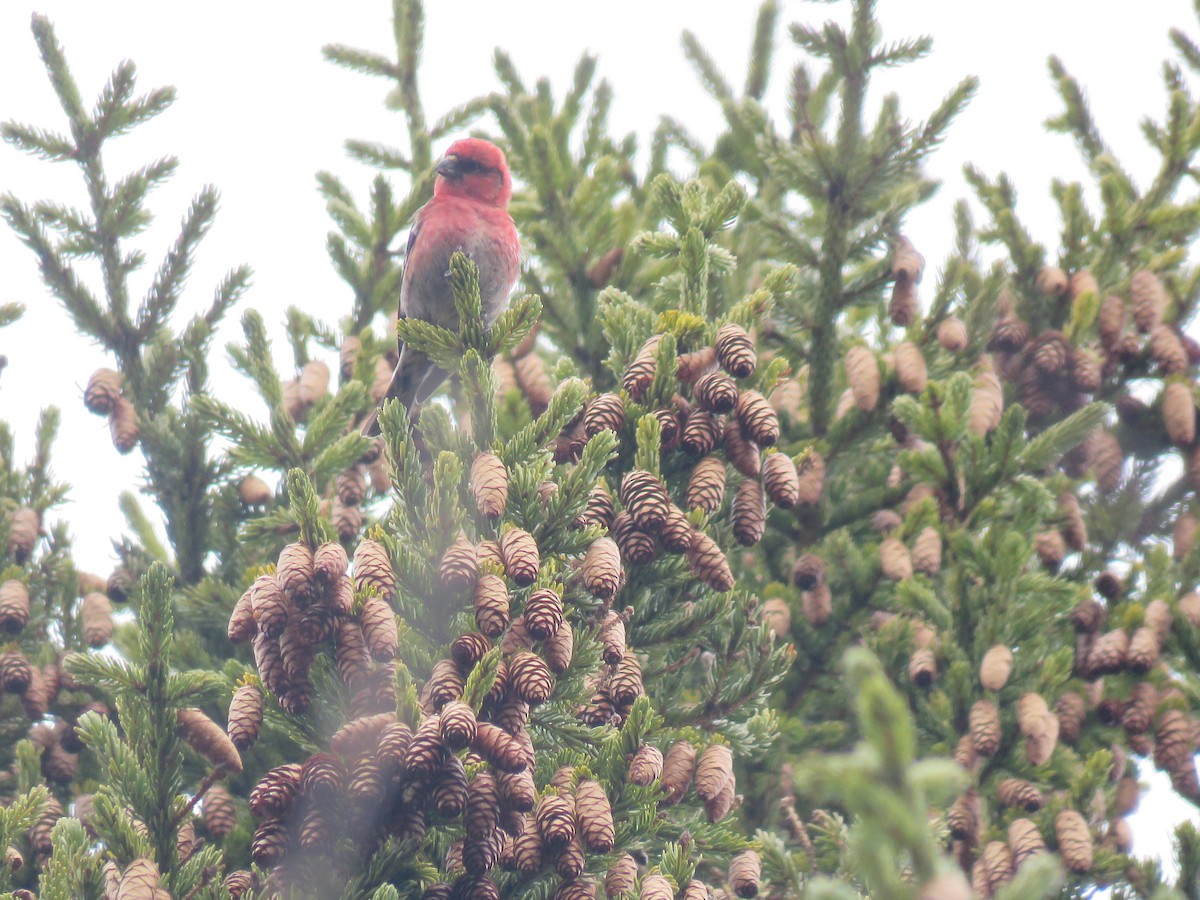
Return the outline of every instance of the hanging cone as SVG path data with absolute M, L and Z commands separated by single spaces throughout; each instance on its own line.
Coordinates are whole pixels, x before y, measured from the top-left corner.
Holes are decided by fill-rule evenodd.
M 529 634 L 536 640 L 542 641 L 557 633 L 564 620 L 563 602 L 556 592 L 548 588 L 543 588 L 533 592 L 526 602 L 523 612 L 524 624 Z
M 988 351 L 1011 354 L 1019 352 L 1025 345 L 1029 338 L 1029 328 L 1024 322 L 1008 313 L 995 321 L 986 347 Z
M 280 587 L 289 598 L 296 603 L 303 606 L 313 594 L 312 582 L 314 577 L 314 559 L 312 550 L 304 542 L 293 542 L 283 548 L 278 556 L 276 579 Z
M 568 670 L 573 655 L 574 641 L 574 632 L 570 623 L 563 621 L 556 632 L 548 637 L 543 644 L 542 652 L 552 673 L 559 676 Z
M 782 509 L 790 509 L 798 505 L 800 491 L 798 471 L 791 457 L 784 453 L 771 453 L 764 458 L 762 465 L 762 479 L 767 495 L 776 506 Z
M 1067 291 L 1068 298 L 1073 301 L 1088 294 L 1099 295 L 1099 286 L 1097 280 L 1090 270 L 1085 268 L 1075 271 L 1070 276 Z
M 489 519 L 495 520 L 503 517 L 508 497 L 508 474 L 503 462 L 495 454 L 483 452 L 476 455 L 471 467 L 470 478 L 470 485 L 477 506 L 481 514 Z
M 731 375 L 736 378 L 746 378 L 753 374 L 757 364 L 757 358 L 752 339 L 744 328 L 734 323 L 727 323 L 718 330 L 714 342 L 714 349 L 720 365 Z
M 780 597 L 767 599 L 762 608 L 762 621 L 766 623 L 777 640 L 787 640 L 790 635 L 791 623 L 791 611 L 787 601 Z
M 650 745 L 642 745 L 635 753 L 630 761 L 627 774 L 628 780 L 635 785 L 644 786 L 650 785 L 664 775 L 664 759 L 661 751 Z
M 1120 720 L 1122 726 L 1128 735 L 1144 733 L 1152 728 L 1159 701 L 1157 689 L 1149 682 L 1139 682 L 1133 686 L 1129 699 L 1121 713 Z
M 737 383 L 727 374 L 720 371 L 714 371 L 698 377 L 693 388 L 696 401 L 702 409 L 718 414 L 728 413 L 735 408 L 739 394 Z
M 667 806 L 676 804 L 682 799 L 691 783 L 695 769 L 696 751 L 693 745 L 686 741 L 679 741 L 671 746 L 661 766 L 661 782 L 665 793 L 659 805 Z
M 90 377 L 83 396 L 85 406 L 91 412 L 97 415 L 107 416 L 111 415 L 116 406 L 121 394 L 123 378 L 120 373 L 108 368 L 102 368 L 95 371 Z
M 933 576 L 938 574 L 941 565 L 942 543 L 940 535 L 936 528 L 928 526 L 920 531 L 914 541 L 911 557 L 914 571 Z
M 534 814 L 534 821 L 545 848 L 553 852 L 563 849 L 575 838 L 576 833 L 575 812 L 570 801 L 558 794 L 548 794 L 539 801 Z
M 893 348 L 896 375 L 901 386 L 906 392 L 918 394 L 924 390 L 928 380 L 927 369 L 924 357 L 918 347 L 910 341 L 904 341 Z
M 1146 607 L 1143 620 L 1145 626 L 1151 629 L 1157 637 L 1160 644 L 1166 641 L 1170 631 L 1172 619 L 1172 613 L 1169 605 L 1161 599 L 1154 599 Z
M 856 406 L 866 412 L 873 410 L 878 403 L 880 390 L 880 377 L 878 365 L 874 355 L 868 347 L 856 344 L 845 352 L 845 366 L 847 379 Z
M 631 470 L 623 477 L 620 489 L 620 499 L 637 527 L 646 531 L 651 531 L 660 527 L 665 520 L 670 503 L 666 490 L 659 479 L 652 473 L 640 470 Z
M 263 696 L 254 684 L 242 684 L 235 690 L 230 703 L 227 720 L 227 733 L 233 746 L 239 751 L 243 751 L 255 743 L 259 735 L 263 719 Z
M 742 474 L 748 478 L 759 478 L 762 468 L 762 458 L 759 448 L 750 438 L 743 424 L 735 417 L 726 422 L 722 435 L 722 444 L 727 460 Z
M 725 464 L 717 457 L 705 457 L 698 461 L 691 474 L 685 496 L 685 501 L 688 509 L 700 508 L 710 515 L 720 508 L 724 496 L 726 484 Z
M 1129 647 L 1129 636 L 1123 629 L 1119 628 L 1110 631 L 1100 637 L 1092 644 L 1087 660 L 1087 678 L 1092 679 L 1109 674 L 1116 674 L 1124 670 Z
M 665 408 L 655 409 L 652 414 L 659 423 L 660 431 L 660 446 L 662 451 L 669 451 L 674 449 L 677 445 L 681 427 L 680 419 L 674 410 Z
M 826 469 L 823 457 L 814 449 L 799 468 L 799 505 L 815 505 L 819 503 L 822 495 Z
M 1065 556 L 1067 548 L 1063 535 L 1056 528 L 1035 535 L 1035 549 L 1042 564 L 1047 570 L 1052 572 L 1057 571 Z
M 920 688 L 927 688 L 931 686 L 938 676 L 938 669 L 935 653 L 929 648 L 919 648 L 911 654 L 909 664 L 909 677 L 913 684 Z
M 1037 289 L 1042 293 L 1048 296 L 1057 297 L 1061 296 L 1067 292 L 1069 281 L 1067 274 L 1060 268 L 1051 266 L 1043 266 L 1036 275 L 1035 282 Z
M 721 744 L 710 744 L 700 756 L 695 770 L 696 792 L 701 799 L 708 800 L 717 796 L 725 786 L 733 780 L 733 758 L 730 748 Z
M 982 756 L 993 756 L 999 748 L 1001 734 L 999 713 L 994 703 L 985 699 L 980 699 L 975 702 L 970 711 L 969 718 L 969 730 L 976 752 Z
M 1125 326 L 1125 302 L 1118 296 L 1110 295 L 1101 304 L 1097 319 L 1097 330 L 1101 344 L 1106 349 L 1112 350 L 1120 340 Z
M 799 557 L 793 567 L 792 574 L 792 580 L 796 587 L 804 591 L 811 590 L 824 584 L 825 578 L 825 565 L 823 560 L 815 554 L 808 553 Z
M 670 881 L 661 874 L 647 874 L 641 881 L 638 900 L 675 900 L 675 890 Z
M 1040 790 L 1028 781 L 1014 778 L 1008 778 L 1000 781 L 997 787 L 997 797 L 1004 806 L 1020 808 L 1027 812 L 1032 813 L 1038 812 L 1044 804 L 1044 798 Z
M 761 861 L 757 852 L 751 849 L 736 854 L 730 861 L 728 872 L 728 882 L 730 887 L 738 897 L 745 898 L 757 896 L 761 885 Z
M 194 708 L 176 709 L 176 717 L 181 737 L 189 746 L 215 766 L 224 768 L 234 772 L 242 772 L 242 763 L 240 755 L 227 734 L 201 710 Z
M 590 437 L 604 430 L 619 432 L 625 424 L 625 415 L 624 404 L 618 394 L 607 393 L 599 395 L 587 404 L 583 418 L 583 425 L 585 434 Z
M 348 468 L 339 473 L 336 480 L 335 489 L 338 500 L 346 506 L 358 506 L 366 496 L 367 485 L 365 476 L 361 467 L 356 465 Z
M 1139 331 L 1150 334 L 1161 322 L 1167 305 L 1167 296 L 1158 278 L 1154 273 L 1143 269 L 1133 273 L 1130 286 L 1131 304 L 1134 321 Z
M 601 624 L 599 632 L 597 636 L 601 644 L 603 660 L 610 665 L 616 665 L 624 658 L 626 641 L 625 619 L 610 609 Z
M 736 407 L 736 414 L 747 434 L 755 443 L 762 447 L 769 447 L 776 443 L 780 434 L 779 420 L 774 410 L 763 395 L 757 391 L 745 390 L 740 393 Z
M 624 853 L 612 863 L 606 874 L 604 885 L 606 898 L 615 898 L 621 895 L 633 892 L 636 886 L 638 871 L 637 863 L 631 855 Z
M 361 540 L 355 549 L 353 575 L 355 589 L 360 591 L 372 590 L 389 603 L 394 599 L 397 584 L 388 552 L 382 544 L 373 540 Z
M 1069 362 L 1071 382 L 1078 391 L 1085 393 L 1094 393 L 1100 390 L 1103 382 L 1103 360 L 1093 351 L 1086 348 L 1074 348 L 1070 353 Z
M 711 588 L 722 592 L 732 590 L 734 583 L 733 575 L 725 555 L 713 539 L 702 532 L 696 532 L 687 554 L 689 565 L 693 572 Z
M 912 577 L 913 568 L 910 554 L 906 546 L 898 538 L 887 538 L 879 545 L 879 555 L 881 570 L 884 576 L 892 581 L 901 581 Z
M 621 706 L 630 706 L 640 696 L 644 694 L 644 690 L 640 664 L 633 652 L 627 648 L 620 662 L 608 680 L 607 689 L 615 702 Z
M 1188 356 L 1180 339 L 1173 327 L 1163 324 L 1154 327 L 1150 334 L 1149 348 L 1151 356 L 1159 366 L 1164 376 L 1187 373 L 1189 366 Z
M 684 512 L 673 505 L 668 508 L 667 517 L 659 532 L 659 538 L 666 550 L 673 553 L 685 553 L 690 546 L 693 538 L 694 530 Z
M 333 585 L 340 581 L 348 568 L 349 562 L 346 552 L 339 542 L 327 542 L 319 545 L 313 555 L 313 578 L 319 584 L 327 586 Z
M 711 413 L 699 408 L 693 408 L 688 414 L 679 438 L 679 444 L 682 450 L 689 455 L 699 457 L 709 453 L 716 445 L 721 436 L 721 427 L 719 422 Z
M 821 584 L 812 590 L 803 593 L 801 598 L 803 615 L 811 626 L 818 627 L 823 625 L 829 620 L 832 610 L 832 600 L 830 588 L 827 584 Z
M 994 691 L 999 691 L 1006 685 L 1013 666 L 1013 656 L 1011 650 L 1005 645 L 995 645 L 988 650 L 980 664 L 979 677 L 981 685 L 987 690 Z
M 961 352 L 968 345 L 968 334 L 965 326 L 960 319 L 954 316 L 949 316 L 941 321 L 938 326 L 936 336 L 939 344 L 948 351 L 954 353 Z
M 240 480 L 238 488 L 239 496 L 243 503 L 250 506 L 260 506 L 269 502 L 272 496 L 270 488 L 262 479 L 255 475 L 249 475 Z
M 439 579 L 444 586 L 453 591 L 464 591 L 473 587 L 479 577 L 479 564 L 476 548 L 461 532 L 454 542 L 447 548 L 440 562 L 438 571 Z
M 515 360 L 513 367 L 513 378 L 535 417 L 542 414 L 549 405 L 553 393 L 548 374 L 540 356 L 535 353 L 530 353 Z
M 540 567 L 540 555 L 535 539 L 527 532 L 522 529 L 513 527 L 506 530 L 500 538 L 500 551 L 506 574 L 520 587 L 531 585 L 537 577 Z
M 974 788 L 970 788 L 955 800 L 947 812 L 946 821 L 950 834 L 953 839 L 966 841 L 973 845 L 978 838 L 980 827 L 981 804 L 978 793 Z
M 918 317 L 919 305 L 914 282 L 910 279 L 898 279 L 893 283 L 889 309 L 889 316 L 893 324 L 903 327 L 910 325 Z
M 360 623 L 369 652 L 376 661 L 385 662 L 394 658 L 398 647 L 398 628 L 396 618 L 390 606 L 380 598 L 372 596 L 366 599 L 361 610 Z
M 1127 670 L 1136 675 L 1143 675 L 1147 673 L 1157 664 L 1160 653 L 1160 641 L 1158 636 L 1152 628 L 1142 627 L 1135 630 L 1130 640 L 1126 661 Z
M 615 845 L 615 829 L 612 811 L 605 789 L 597 782 L 589 779 L 581 779 L 575 790 L 575 809 L 583 842 L 589 852 L 598 853 L 606 853 L 612 850 Z
M 1175 446 L 1188 447 L 1195 443 L 1196 431 L 1196 405 L 1191 387 L 1186 382 L 1172 381 L 1167 384 L 1163 392 L 1162 415 L 1168 437 Z
M 282 819 L 272 818 L 259 823 L 253 835 L 250 850 L 251 859 L 260 866 L 270 867 L 279 863 L 285 856 L 290 842 L 287 825 Z
M 9 579 L 0 584 L 0 628 L 9 635 L 19 634 L 28 622 L 30 614 L 30 598 L 28 589 L 24 583 L 15 579 Z M 100 593 L 90 593 L 84 598 L 83 605 L 86 609 L 89 604 L 88 597 L 98 597 L 109 610 L 109 636 L 111 636 L 111 607 L 106 596 Z M 107 642 L 107 638 L 99 643 L 91 646 L 98 646 Z M 91 604 L 98 606 L 100 601 L 94 599 Z M 86 624 L 84 629 L 86 637 Z
M 603 537 L 593 542 L 588 549 L 580 569 L 580 573 L 586 590 L 594 596 L 603 600 L 609 600 L 615 595 L 621 584 L 623 575 L 619 548 L 611 538 Z
M 1108 430 L 1099 428 L 1085 440 L 1088 465 L 1095 472 L 1097 487 L 1104 493 L 1113 493 L 1120 484 L 1124 465 L 1124 455 L 1116 437 Z
M 662 340 L 662 335 L 654 335 L 643 345 L 636 356 L 626 369 L 622 377 L 622 386 L 632 399 L 639 401 L 643 400 L 653 381 L 656 367 L 655 355 Z
M 980 859 L 986 877 L 988 889 L 988 896 L 992 896 L 998 890 L 1013 879 L 1013 862 L 1012 855 L 1007 843 L 1000 841 L 992 841 L 987 844 Z
M 1057 511 L 1061 521 L 1059 530 L 1067 546 L 1072 550 L 1081 552 L 1086 548 L 1088 541 L 1087 529 L 1082 510 L 1075 495 L 1069 492 L 1062 492 L 1057 499 Z
M 1055 820 L 1055 829 L 1060 854 L 1069 871 L 1078 874 L 1085 874 L 1091 870 L 1093 859 L 1093 842 L 1085 819 L 1078 811 L 1071 809 L 1060 811 Z
M 545 662 L 539 656 L 527 651 L 523 651 L 516 654 L 509 664 L 510 689 L 515 696 L 532 706 L 536 706 L 548 700 L 553 691 L 554 685 L 553 676 Z
M 603 484 L 599 483 L 591 488 L 584 510 L 573 522 L 573 526 L 580 528 L 592 525 L 604 528 L 610 528 L 615 515 L 615 510 L 612 498 Z
M 330 372 L 328 367 L 323 361 L 310 361 L 303 366 L 298 383 L 299 401 L 306 406 L 313 406 L 327 395 L 330 378 Z
M 751 546 L 758 543 L 765 532 L 766 518 L 766 505 L 761 483 L 753 479 L 746 479 L 740 484 L 732 502 L 730 515 L 734 536 L 738 543 L 744 546 Z
M 976 375 L 968 411 L 968 428 L 972 434 L 983 436 L 995 428 L 999 423 L 1004 408 L 1003 393 L 1000 382 L 995 373 L 989 370 L 982 370 Z
M 1012 855 L 1013 866 L 1016 871 L 1031 857 L 1046 850 L 1044 841 L 1035 824 L 1027 818 L 1019 818 L 1012 821 L 1008 828 L 1008 845 Z
M 694 383 L 700 376 L 717 365 L 718 360 L 715 349 L 711 347 L 706 347 L 691 353 L 685 353 L 678 357 L 676 374 L 679 381 L 685 385 Z

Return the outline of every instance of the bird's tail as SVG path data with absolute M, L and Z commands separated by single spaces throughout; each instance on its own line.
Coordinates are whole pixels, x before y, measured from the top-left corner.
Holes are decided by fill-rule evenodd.
M 435 368 L 425 355 L 405 345 L 401 350 L 386 393 L 362 425 L 361 432 L 364 436 L 373 437 L 380 433 L 378 415 L 383 403 L 390 399 L 398 399 L 405 406 L 406 410 L 411 410 L 419 390 L 426 377 Z

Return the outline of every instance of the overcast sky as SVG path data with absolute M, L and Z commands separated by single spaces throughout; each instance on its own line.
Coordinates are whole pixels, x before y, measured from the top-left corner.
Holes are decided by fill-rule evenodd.
M 5 0 L 0 5 L 0 117 L 56 129 L 65 127 L 28 29 L 34 9 L 51 17 L 88 105 L 117 61 L 128 58 L 138 63 L 141 90 L 172 83 L 180 97 L 169 113 L 114 145 L 107 166 L 112 177 L 167 153 L 182 159 L 177 177 L 150 200 L 158 221 L 142 243 L 152 273 L 192 195 L 206 182 L 222 190 L 221 214 L 201 250 L 185 305 L 187 315 L 206 304 L 223 271 L 243 262 L 255 268 L 254 286 L 244 304 L 261 309 L 279 339 L 283 309 L 292 304 L 332 321 L 349 308 L 349 295 L 328 264 L 323 243 L 330 227 L 314 185 L 314 172 L 329 168 L 360 190 L 372 173 L 343 157 L 342 140 L 348 137 L 398 142 L 402 119 L 382 109 L 383 85 L 323 63 L 319 47 L 335 42 L 389 53 L 391 7 L 383 0 L 295 5 L 224 0 L 187 4 L 148 0 Z M 929 33 L 935 42 L 929 59 L 891 74 L 881 85 L 900 94 L 903 115 L 918 121 L 966 74 L 980 76 L 981 91 L 931 162 L 930 172 L 946 183 L 938 196 L 909 220 L 907 231 L 934 269 L 950 248 L 950 207 L 967 193 L 959 172 L 968 159 L 990 174 L 1009 171 L 1021 192 L 1019 209 L 1035 237 L 1057 248 L 1058 220 L 1047 191 L 1050 178 L 1085 179 L 1069 139 L 1045 133 L 1041 122 L 1061 109 L 1046 72 L 1045 58 L 1055 52 L 1087 87 L 1100 128 L 1129 171 L 1146 183 L 1158 162 L 1139 137 L 1138 119 L 1162 116 L 1161 60 L 1169 54 L 1168 29 L 1176 25 L 1200 40 L 1200 30 L 1186 0 L 1153 0 L 1113 16 L 1100 10 L 1119 6 L 1074 0 L 1015 0 L 986 4 L 947 0 L 880 0 L 885 40 Z M 757 3 L 708 0 L 609 0 L 605 2 L 430 0 L 421 88 L 431 120 L 459 101 L 496 88 L 490 58 L 496 45 L 509 51 L 528 81 L 546 74 L 560 96 L 583 49 L 599 54 L 600 73 L 614 85 L 613 131 L 635 131 L 645 146 L 660 113 L 671 113 L 707 141 L 720 129 L 720 112 L 696 81 L 678 46 L 682 29 L 694 30 L 735 84 L 741 86 Z M 139 460 L 115 455 L 103 420 L 87 414 L 78 398 L 91 371 L 110 362 L 98 348 L 75 336 L 65 314 L 41 287 L 32 255 L 5 229 L 0 232 L 0 302 L 21 301 L 30 309 L 22 321 L 0 333 L 0 349 L 10 361 L 0 377 L 0 416 L 17 430 L 19 451 L 28 455 L 38 410 L 52 400 L 65 408 L 56 472 L 75 487 L 69 517 L 82 564 L 105 574 L 111 568 L 117 492 L 138 482 Z M 77 171 L 30 159 L 0 145 L 0 188 L 23 198 L 81 202 Z M 1139 853 L 1167 853 L 1165 822 L 1196 811 L 1158 790 L 1152 813 L 1134 819 Z M 845 7 L 784 1 L 782 21 L 822 21 Z M 213 371 L 217 394 L 235 398 L 245 385 L 222 370 L 223 351 Z M 777 65 L 770 95 L 780 109 L 785 69 Z M 238 337 L 237 311 L 217 345 Z M 784 35 L 781 61 L 796 59 Z

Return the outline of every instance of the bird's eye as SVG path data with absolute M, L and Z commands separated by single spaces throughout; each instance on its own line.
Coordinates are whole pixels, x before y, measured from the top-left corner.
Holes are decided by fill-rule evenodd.
M 460 158 L 457 168 L 462 175 L 466 175 L 476 173 L 487 169 L 484 165 L 475 160 L 467 158 Z

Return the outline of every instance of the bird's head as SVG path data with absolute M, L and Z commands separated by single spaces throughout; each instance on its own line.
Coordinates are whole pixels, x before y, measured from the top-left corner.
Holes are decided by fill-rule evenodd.
M 437 176 L 434 187 L 434 196 L 459 196 L 504 208 L 508 205 L 512 190 L 511 179 L 503 151 L 491 142 L 476 138 L 465 138 L 453 143 L 435 169 Z

